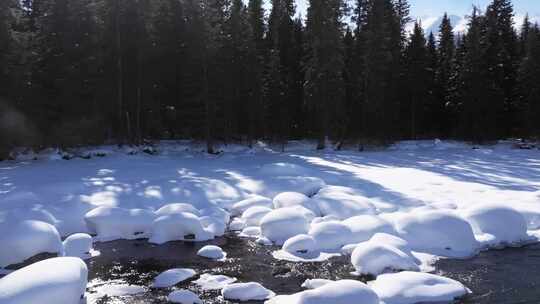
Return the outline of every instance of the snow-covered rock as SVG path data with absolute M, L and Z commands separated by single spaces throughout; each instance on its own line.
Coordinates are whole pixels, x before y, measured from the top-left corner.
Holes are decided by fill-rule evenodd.
M 63 251 L 63 246 L 58 232 L 55 227 L 45 222 L 29 220 L 18 222 L 9 222 L 0 224 L 0 245 L 2 249 L 0 251 L 0 269 L 10 265 L 20 263 L 40 253 L 48 253 L 61 255 Z
M 69 236 L 63 241 L 64 251 L 64 256 L 78 257 L 82 259 L 87 259 L 98 254 L 99 253 L 93 250 L 93 243 L 92 238 L 90 235 L 83 233 L 78 233 Z
M 226 223 L 223 221 L 221 219 L 209 216 L 203 216 L 199 218 L 199 219 L 205 230 L 209 232 L 216 237 L 222 236 L 225 234 L 227 227 Z
M 183 212 L 191 213 L 199 217 L 201 216 L 201 214 L 199 210 L 194 207 L 190 204 L 182 203 L 171 203 L 173 204 L 168 204 L 163 206 L 157 210 L 156 209 L 155 213 L 158 217 L 168 215 L 175 214 Z
M 351 262 L 355 268 L 358 274 L 369 274 L 377 276 L 382 273 L 392 271 L 400 271 L 404 270 L 419 271 L 420 269 L 412 257 L 397 248 L 387 245 L 374 243 L 374 242 L 369 241 L 358 244 L 351 255 Z
M 315 289 L 321 287 L 330 283 L 335 282 L 335 281 L 324 279 L 307 279 L 302 283 L 301 287 L 307 289 Z
M 42 207 L 33 206 L 26 208 L 22 207 L 18 208 L 10 209 L 4 211 L 0 209 L 0 223 L 9 222 L 18 222 L 26 220 L 34 220 L 38 221 L 45 222 L 54 226 L 57 224 L 58 220 L 47 210 Z
M 234 283 L 237 279 L 223 275 L 201 274 L 198 280 L 192 282 L 200 287 L 203 291 L 214 290 L 219 290 L 230 284 Z
M 279 194 L 279 193 L 292 191 L 302 193 L 308 196 L 311 196 L 315 194 L 322 188 L 327 184 L 321 178 L 309 176 L 301 176 L 295 175 L 293 176 L 279 176 L 268 179 L 265 183 L 267 187 L 264 192 L 265 195 L 269 197 L 273 197 Z
M 389 222 L 377 216 L 373 215 L 360 215 L 353 217 L 349 218 L 343 221 L 343 225 L 344 224 L 349 227 L 352 233 L 352 238 L 355 243 L 363 242 L 368 240 L 377 233 L 397 234 L 392 224 Z
M 96 234 L 98 239 L 104 241 L 108 241 L 116 239 L 134 239 L 147 237 L 153 222 L 156 217 L 154 213 L 150 211 L 142 209 L 127 209 L 123 208 L 102 206 L 89 211 L 84 217 L 84 219 L 90 232 Z
M 317 224 L 325 222 L 340 221 L 340 219 L 336 216 L 332 215 L 328 215 L 323 217 L 318 217 L 314 218 L 311 222 L 311 225 Z
M 305 234 L 308 232 L 310 219 L 306 215 L 299 212 L 298 208 L 292 207 L 287 208 L 283 208 L 275 210 L 265 215 L 261 220 L 261 232 L 263 236 L 269 239 L 277 244 L 281 244 L 291 237 L 300 234 Z
M 408 214 L 398 219 L 396 223 L 396 228 L 401 237 L 407 241 L 412 250 L 450 257 L 467 257 L 473 255 L 477 250 L 479 245 L 475 238 L 471 225 L 466 221 L 452 212 L 435 210 L 436 211 L 425 211 Z
M 361 282 L 352 280 L 342 280 L 325 284 L 319 288 L 303 291 L 292 295 L 282 296 L 277 296 L 270 300 L 265 302 L 265 304 L 325 304 L 329 303 L 336 304 L 355 304 L 359 303 L 364 304 L 379 304 L 379 298 L 373 290 L 365 284 Z
M 255 300 L 259 301 L 269 299 L 275 296 L 275 293 L 267 289 L 260 284 L 255 282 L 250 282 L 248 283 L 233 283 L 226 286 L 222 289 L 221 293 L 224 299 L 244 301 Z
M 477 204 L 463 211 L 462 215 L 471 225 L 475 234 L 480 241 L 487 245 L 493 246 L 509 244 L 517 244 L 531 239 L 527 233 L 527 223 L 523 215 L 517 211 L 509 207 L 496 204 Z
M 207 245 L 203 247 L 197 252 L 199 256 L 217 260 L 225 259 L 227 255 L 227 253 L 223 251 L 223 249 L 217 246 L 213 245 Z
M 302 193 L 296 192 L 283 192 L 274 197 L 273 202 L 273 207 L 276 209 L 297 206 L 302 206 L 308 209 L 318 216 L 321 215 L 317 205 L 309 197 Z
M 201 209 L 200 211 L 201 217 L 207 216 L 223 222 L 223 223 L 227 223 L 230 222 L 231 216 L 229 212 L 222 208 L 216 206 L 212 206 L 210 207 Z
M 378 276 L 376 280 L 369 283 L 369 285 L 378 295 L 382 303 L 389 304 L 404 304 L 429 303 L 450 302 L 465 295 L 470 292 L 464 285 L 454 280 L 436 275 L 425 273 L 404 271 L 399 273 L 385 274 Z
M 153 283 L 150 287 L 157 288 L 167 288 L 189 279 L 196 275 L 196 271 L 192 269 L 184 268 L 177 268 L 175 269 L 170 269 L 161 273 L 155 278 Z
M 273 207 L 272 200 L 269 198 L 262 196 L 257 195 L 253 196 L 238 202 L 233 205 L 231 209 L 231 215 L 234 216 L 238 216 L 240 215 L 249 208 L 257 206 L 271 208 Z
M 229 230 L 232 231 L 239 231 L 245 228 L 247 226 L 242 218 L 235 218 L 230 222 L 229 226 Z
M 256 238 L 260 237 L 261 233 L 261 228 L 256 226 L 250 226 L 252 227 L 247 227 L 243 229 L 239 235 L 240 237 L 251 238 Z
M 340 222 L 325 222 L 313 225 L 312 225 L 310 229 L 308 234 L 314 238 L 317 248 L 322 251 L 336 251 L 345 245 L 353 242 L 352 237 L 352 233 L 349 227 L 345 225 Z
M 203 303 L 201 299 L 194 293 L 192 291 L 186 290 L 177 290 L 170 293 L 167 298 L 169 302 L 175 303 L 188 304 L 201 304 Z
M 346 219 L 357 215 L 374 214 L 374 207 L 368 198 L 358 195 L 353 188 L 338 186 L 328 186 L 321 189 L 313 198 L 323 216 L 329 215 L 333 215 L 341 219 Z
M 259 206 L 253 206 L 255 207 L 251 207 L 242 213 L 242 218 L 246 226 L 259 226 L 260 224 L 261 219 L 267 214 L 272 211 L 272 209 L 267 207 Z
M 197 216 L 190 213 L 181 212 L 179 213 L 173 214 L 160 217 L 155 220 L 152 225 L 150 242 L 156 244 L 162 244 L 171 241 L 179 240 L 188 241 L 207 241 L 215 236 L 210 232 L 205 230 L 200 220 Z
M 308 256 L 313 254 L 318 251 L 316 242 L 314 238 L 309 235 L 301 234 L 290 238 L 283 244 L 282 250 L 294 255 L 299 256 Z
M 81 299 L 84 295 L 87 283 L 88 270 L 86 265 L 81 259 L 72 257 L 61 257 L 49 259 L 35 263 L 11 273 L 0 280 L 0 303 L 5 304 L 28 304 L 32 303 L 47 304 L 79 304 Z

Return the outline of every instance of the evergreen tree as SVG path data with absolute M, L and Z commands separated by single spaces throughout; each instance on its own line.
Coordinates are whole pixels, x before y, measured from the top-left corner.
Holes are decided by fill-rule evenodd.
M 313 114 L 318 141 L 317 149 L 325 149 L 325 140 L 329 133 L 332 119 L 337 119 L 343 108 L 343 83 L 342 74 L 343 68 L 342 37 L 342 20 L 344 7 L 344 2 L 340 0 L 331 0 L 325 1 L 311 0 L 309 6 L 306 27 L 309 49 L 309 60 L 306 64 L 306 98 Z
M 519 78 L 521 98 L 521 118 L 524 122 L 522 125 L 525 131 L 521 133 L 526 136 L 536 137 L 536 138 L 540 137 L 540 82 L 538 81 L 540 78 L 540 29 L 537 23 L 535 26 L 530 28 L 528 35 L 524 42 L 525 52 L 525 56 L 521 65 Z
M 420 23 L 416 22 L 405 52 L 405 58 L 406 62 L 405 66 L 407 78 L 406 82 L 408 101 L 402 107 L 402 112 L 405 116 L 404 123 L 404 130 L 409 130 L 407 137 L 414 139 L 418 138 L 418 133 L 424 125 L 422 120 L 425 116 L 425 110 L 427 102 L 428 92 L 426 89 L 426 85 L 429 80 L 428 65 L 428 51 L 426 47 L 426 42 L 425 35 Z
M 452 83 L 452 74 L 454 70 L 453 66 L 454 62 L 456 44 L 452 26 L 447 14 L 445 13 L 439 29 L 439 39 L 438 52 L 437 56 L 439 60 L 436 72 L 436 82 L 437 80 L 436 96 L 438 101 L 435 110 L 433 120 L 438 123 L 435 127 L 436 134 L 440 136 L 448 136 L 450 131 L 450 120 L 447 106 L 452 103 L 451 97 Z

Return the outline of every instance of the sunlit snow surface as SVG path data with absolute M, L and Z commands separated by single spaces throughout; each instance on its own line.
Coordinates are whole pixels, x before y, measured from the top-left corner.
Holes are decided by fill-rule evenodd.
M 359 243 L 368 242 L 377 232 L 398 236 L 402 241 L 391 240 L 381 248 L 363 244 L 364 251 L 358 250 L 352 262 L 360 272 L 379 273 L 391 269 L 416 269 L 415 262 L 423 270 L 429 270 L 427 263 L 435 255 L 451 257 L 468 257 L 487 247 L 497 247 L 534 241 L 540 232 L 540 151 L 513 149 L 506 143 L 476 149 L 461 143 L 427 141 L 401 143 L 379 152 L 316 151 L 307 143 L 292 143 L 285 153 L 278 153 L 262 144 L 251 150 L 240 146 L 222 147 L 224 153 L 213 156 L 205 154 L 199 146 L 175 142 L 164 142 L 157 147 L 159 155 L 127 154 L 125 149 L 114 147 L 99 147 L 108 156 L 65 161 L 46 153 L 38 154 L 36 161 L 12 161 L 0 163 L 0 223 L 5 228 L 0 239 L 13 243 L 18 230 L 11 223 L 27 220 L 43 222 L 53 226 L 63 238 L 75 233 L 97 234 L 96 240 L 128 239 L 148 237 L 154 245 L 176 240 L 203 241 L 222 235 L 233 215 L 234 230 L 244 231 L 241 235 L 255 238 L 260 243 L 286 244 L 282 251 L 275 251 L 274 257 L 291 261 L 319 261 L 341 253 L 352 254 Z M 102 288 L 94 286 L 96 294 L 144 292 L 143 286 L 106 286 Z M 32 254 L 52 251 L 48 242 L 30 253 L 7 258 L 4 264 L 21 262 Z M 359 258 L 379 251 L 389 258 L 371 264 Z M 389 237 L 376 238 L 378 245 Z M 305 236 L 286 242 L 297 235 Z

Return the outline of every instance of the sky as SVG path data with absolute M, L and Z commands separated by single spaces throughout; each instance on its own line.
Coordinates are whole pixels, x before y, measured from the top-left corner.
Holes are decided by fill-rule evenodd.
M 483 11 L 491 0 L 410 0 L 411 8 L 411 15 L 417 17 L 423 18 L 430 17 L 437 17 L 443 15 L 445 11 L 452 15 L 465 16 L 471 12 L 473 5 L 479 6 Z M 532 16 L 540 16 L 540 0 L 513 0 L 514 7 L 516 16 L 524 16 L 527 12 Z M 297 0 L 298 11 L 304 16 L 308 0 Z

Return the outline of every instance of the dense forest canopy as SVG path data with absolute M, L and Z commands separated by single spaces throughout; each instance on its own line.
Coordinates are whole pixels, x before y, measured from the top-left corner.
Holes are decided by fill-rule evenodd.
M 401 139 L 452 138 L 480 142 L 509 137 L 538 137 L 540 133 L 540 28 L 526 19 L 521 29 L 516 29 L 513 20 L 513 8 L 510 0 L 493 0 L 485 10 L 473 9 L 466 33 L 455 35 L 449 19 L 446 15 L 438 32 L 425 34 L 418 20 L 411 34 L 404 29 L 411 21 L 407 0 L 356 0 L 352 7 L 343 0 L 310 0 L 306 18 L 297 17 L 294 0 L 271 0 L 271 9 L 265 12 L 263 0 L 137 0 L 1 0 L 0 8 L 0 150 L 6 151 L 15 146 L 71 146 L 103 143 L 138 144 L 146 139 L 189 138 L 206 140 L 209 152 L 214 152 L 214 142 L 242 141 L 249 145 L 260 139 L 283 143 L 290 139 L 315 138 L 323 149 L 328 138 L 337 143 L 383 143 Z

